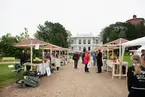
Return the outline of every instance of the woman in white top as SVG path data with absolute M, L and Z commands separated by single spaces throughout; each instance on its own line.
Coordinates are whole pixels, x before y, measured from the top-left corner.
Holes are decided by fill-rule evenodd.
M 59 70 L 61 61 L 60 60 L 56 55 L 55 61 L 55 65 L 57 69 L 58 70 Z

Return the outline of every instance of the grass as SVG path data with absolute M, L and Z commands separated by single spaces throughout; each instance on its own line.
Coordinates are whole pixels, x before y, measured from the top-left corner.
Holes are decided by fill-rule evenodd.
M 22 72 L 21 73 L 13 72 L 11 71 L 15 68 L 8 68 L 8 65 L 6 64 L 0 64 L 0 88 L 7 86 L 13 83 L 21 76 Z
M 8 65 L 12 65 L 10 64 L 0 64 L 0 88 L 7 86 L 15 82 L 22 74 L 23 73 L 19 73 L 13 72 L 11 71 L 14 70 L 14 68 L 8 68 Z M 19 62 L 19 59 L 16 59 L 16 62 Z M 2 59 L 0 56 L 0 63 Z
M 125 55 L 123 60 L 128 62 L 128 65 L 131 66 L 132 66 L 131 56 L 127 55 Z

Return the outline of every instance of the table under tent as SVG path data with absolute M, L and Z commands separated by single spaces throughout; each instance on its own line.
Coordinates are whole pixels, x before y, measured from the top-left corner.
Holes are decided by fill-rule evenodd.
M 111 68 L 112 78 L 113 80 L 115 76 L 116 77 L 119 77 L 120 80 L 122 76 L 126 76 L 125 77 L 127 76 L 128 62 L 123 61 L 121 58 L 121 49 L 122 51 L 121 47 L 122 48 L 121 44 L 127 42 L 128 40 L 121 38 L 118 39 L 113 41 L 112 41 L 108 43 L 101 45 L 103 46 L 101 46 L 97 48 L 100 49 L 105 52 L 107 52 L 106 56 L 108 57 L 105 59 L 103 59 L 103 69 L 107 71 L 108 73 Z M 114 51 L 115 49 L 119 49 L 119 55 L 118 59 L 116 56 L 115 58 Z M 111 57 L 109 53 L 111 51 L 112 53 Z
M 24 68 L 24 71 L 27 72 L 27 77 L 24 77 L 24 79 L 23 83 L 20 83 L 24 85 L 24 83 L 27 84 L 25 83 L 32 85 L 33 87 L 37 85 L 39 83 L 35 84 L 37 83 L 32 83 L 35 82 L 35 79 L 38 79 L 40 75 L 44 75 L 47 74 L 48 76 L 51 75 L 50 68 L 49 64 L 50 66 L 50 64 L 48 60 L 42 59 L 37 60 L 33 60 L 33 49 L 35 46 L 35 49 L 39 49 L 39 46 L 43 46 L 47 44 L 49 44 L 43 41 L 31 38 L 30 38 L 28 39 L 27 39 L 19 43 L 15 44 L 15 47 L 24 48 L 30 48 L 30 61 L 28 61 L 23 64 Z M 29 69 L 27 68 L 28 66 L 29 68 Z M 32 78 L 31 80 L 29 79 Z
M 67 64 L 68 55 L 67 57 L 68 54 L 67 53 L 69 50 L 68 48 L 64 48 L 59 46 L 49 44 L 43 48 L 43 53 L 45 49 L 46 50 L 50 50 L 50 53 L 54 52 L 55 54 L 57 51 L 58 57 L 58 58 L 61 62 L 62 66 L 64 63 L 64 65 Z M 60 53 L 62 52 L 66 52 L 66 54 L 67 55 L 61 55 Z M 53 56 L 51 57 L 55 59 Z M 54 61 L 52 60 L 52 62 L 56 62 Z

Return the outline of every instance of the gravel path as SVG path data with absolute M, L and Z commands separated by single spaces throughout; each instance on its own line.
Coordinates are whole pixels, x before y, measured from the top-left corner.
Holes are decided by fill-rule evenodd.
M 51 76 L 47 77 L 42 77 L 41 80 L 40 85 L 36 88 L 28 88 L 22 89 L 14 87 L 10 87 L 1 92 L 0 93 L 0 97 L 127 97 L 127 91 L 126 84 L 126 80 L 120 80 L 117 78 L 116 77 L 113 81 L 111 78 L 111 75 L 105 72 L 98 74 L 96 73 L 94 68 L 90 69 L 90 73 L 84 73 L 83 65 L 81 64 L 79 64 L 79 68 L 76 70 L 73 69 L 73 67 L 72 63 L 71 63 L 66 66 L 61 67 L 60 71 L 58 71 L 52 74 Z

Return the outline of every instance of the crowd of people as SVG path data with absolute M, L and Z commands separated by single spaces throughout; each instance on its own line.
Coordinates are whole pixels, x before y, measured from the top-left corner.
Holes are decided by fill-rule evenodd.
M 101 73 L 102 71 L 103 62 L 102 61 L 103 54 L 102 54 L 101 50 L 99 50 L 95 52 L 91 53 L 92 52 L 86 51 L 85 48 L 82 54 L 80 54 L 80 53 L 76 51 L 73 55 L 74 64 L 74 68 L 77 69 L 78 67 L 78 62 L 81 56 L 82 58 L 82 62 L 85 66 L 84 65 L 84 70 L 85 72 L 89 72 L 89 68 L 91 63 L 91 57 L 92 55 L 93 65 L 96 66 L 97 66 L 98 70 L 97 69 L 98 72 L 96 73 Z
M 142 53 L 141 55 L 133 54 L 131 60 L 132 58 L 132 66 L 128 68 L 127 77 L 127 82 L 128 90 L 129 92 L 128 97 L 145 97 L 145 50 L 142 50 L 141 53 Z M 98 72 L 96 73 L 101 73 L 102 71 L 103 62 L 102 61 L 103 53 L 99 50 L 95 52 L 91 53 L 90 52 L 85 50 L 81 55 L 79 52 L 75 52 L 73 56 L 74 64 L 74 68 L 77 69 L 78 67 L 78 62 L 81 56 L 82 58 L 82 62 L 85 66 L 84 65 L 84 70 L 85 72 L 89 72 L 89 68 L 91 57 L 92 55 L 93 65 L 96 66 L 97 66 Z

